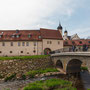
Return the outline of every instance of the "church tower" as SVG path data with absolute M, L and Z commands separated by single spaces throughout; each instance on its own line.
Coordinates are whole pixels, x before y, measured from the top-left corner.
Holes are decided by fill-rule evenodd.
M 62 31 L 63 27 L 61 25 L 59 21 L 59 26 L 57 27 L 57 31 L 58 29 L 62 36 Z
M 65 29 L 63 39 L 66 40 L 68 40 L 68 31 L 66 30 Z

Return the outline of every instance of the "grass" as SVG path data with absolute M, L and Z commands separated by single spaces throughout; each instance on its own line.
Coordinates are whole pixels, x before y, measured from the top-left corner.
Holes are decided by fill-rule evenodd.
M 36 74 L 43 74 L 49 72 L 58 72 L 58 70 L 54 68 L 46 68 L 46 69 L 34 70 L 27 72 L 26 75 L 27 75 L 31 78 L 34 78 Z
M 24 88 L 23 90 L 77 90 L 77 89 L 72 87 L 72 83 L 69 81 L 67 81 L 59 79 L 48 79 L 50 80 L 42 81 L 37 81 L 33 83 L 31 83 L 25 87 Z
M 7 57 L 0 57 L 0 60 L 8 60 L 21 59 L 21 60 L 28 59 L 41 59 L 49 56 L 47 55 L 34 55 L 32 56 L 19 56 Z
M 88 68 L 86 67 L 81 67 L 81 70 L 88 70 Z

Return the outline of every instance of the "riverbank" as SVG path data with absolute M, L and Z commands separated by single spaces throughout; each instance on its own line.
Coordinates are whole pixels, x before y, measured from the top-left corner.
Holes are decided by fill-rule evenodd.
M 19 80 L 4 82 L 0 83 L 0 90 L 4 90 L 2 89 L 7 90 L 7 89 L 10 90 L 19 90 L 17 89 L 23 90 L 21 89 L 30 83 L 34 83 L 33 82 L 42 80 L 46 80 L 54 78 L 58 78 L 63 80 L 67 80 L 72 82 L 72 86 L 77 88 L 77 90 L 85 90 L 84 87 L 82 80 L 80 78 L 76 78 L 72 77 L 73 78 L 68 78 L 68 76 L 67 75 L 59 74 L 58 75 L 54 75 L 48 76 L 44 77 L 46 76 L 42 77 L 34 78 L 31 78 L 27 80 Z

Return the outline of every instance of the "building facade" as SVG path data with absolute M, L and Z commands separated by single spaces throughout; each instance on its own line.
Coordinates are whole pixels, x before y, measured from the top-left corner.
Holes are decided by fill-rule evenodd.
M 77 35 L 79 34 L 73 34 L 75 35 L 68 36 L 68 31 L 66 30 L 64 31 L 63 40 L 79 40 L 81 38 Z
M 63 39 L 61 34 L 62 28 L 60 27 L 59 26 L 58 30 L 57 30 L 48 29 L 40 28 L 40 30 L 10 30 L 12 31 L 8 30 L 0 30 L 0 56 L 21 56 L 26 55 L 24 56 L 29 55 L 36 55 L 49 54 L 49 52 L 57 49 L 63 48 Z
M 81 39 L 79 40 L 64 40 L 64 48 L 65 48 L 72 51 L 73 50 L 71 50 L 74 45 L 75 47 L 75 51 L 83 51 L 83 49 L 86 45 L 87 49 L 87 51 L 90 51 L 90 39 Z

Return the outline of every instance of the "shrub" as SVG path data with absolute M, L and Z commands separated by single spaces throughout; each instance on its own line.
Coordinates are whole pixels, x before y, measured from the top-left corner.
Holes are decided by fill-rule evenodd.
M 11 80 L 16 77 L 16 73 L 15 73 L 11 75 L 7 77 L 6 77 L 4 81 L 7 82 L 9 80 Z
M 31 78 L 34 78 L 36 74 L 41 74 L 49 72 L 58 72 L 58 70 L 54 68 L 46 68 L 46 69 L 34 70 L 27 72 L 26 75 L 27 75 Z
M 38 86 L 33 86 L 29 87 L 25 87 L 24 90 L 42 90 L 42 88 Z
M 81 70 L 88 70 L 88 68 L 86 67 L 81 67 Z
M 33 83 L 31 83 L 25 87 L 24 88 L 23 90 L 72 90 L 76 90 L 76 89 L 72 87 L 72 83 L 69 81 L 67 81 L 59 79 L 48 79 L 50 80 L 42 81 L 37 81 Z M 59 89 L 59 88 L 60 88 L 61 89 Z
M 22 79 L 25 80 L 26 79 L 26 75 L 22 75 Z

